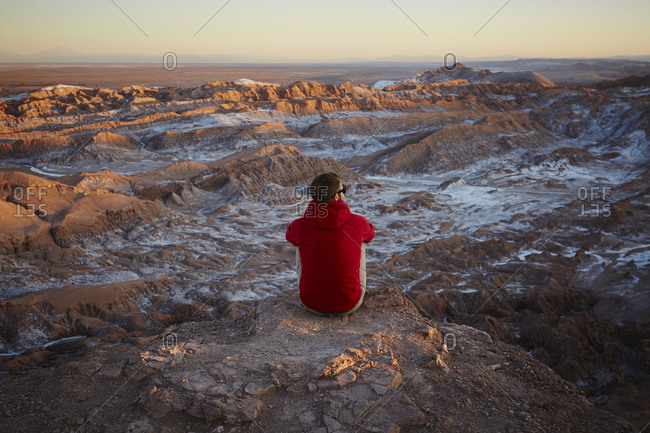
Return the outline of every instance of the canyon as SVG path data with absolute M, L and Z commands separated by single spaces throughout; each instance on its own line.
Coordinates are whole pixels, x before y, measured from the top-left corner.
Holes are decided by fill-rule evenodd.
M 374 83 L 301 81 L 277 83 L 240 79 L 186 87 L 131 86 L 107 88 L 58 84 L 0 97 L 0 374 L 6 431 L 282 431 L 287 422 L 297 422 L 295 431 L 638 431 L 650 423 L 650 277 L 649 191 L 650 75 L 561 85 L 534 71 L 492 71 L 459 64 Z M 378 236 L 367 247 L 369 296 L 359 312 L 345 319 L 318 318 L 301 310 L 297 298 L 293 247 L 283 239 L 288 223 L 302 215 L 309 200 L 306 187 L 316 174 L 327 171 L 340 173 L 348 190 L 345 202 L 375 225 Z M 57 397 L 66 392 L 75 397 L 69 405 Z

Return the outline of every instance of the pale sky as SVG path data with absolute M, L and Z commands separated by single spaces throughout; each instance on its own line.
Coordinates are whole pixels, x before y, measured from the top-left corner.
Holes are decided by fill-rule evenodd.
M 371 60 L 397 56 L 429 56 L 435 58 L 452 51 L 462 63 L 463 58 L 497 57 L 507 55 L 519 57 L 601 57 L 650 55 L 650 0 L 509 0 L 470 0 L 444 1 L 422 0 L 187 0 L 183 1 L 161 0 L 0 0 L 0 52 L 31 54 L 55 48 L 86 54 L 155 57 L 174 51 L 180 58 L 193 55 L 223 55 L 241 61 L 322 61 L 347 59 Z

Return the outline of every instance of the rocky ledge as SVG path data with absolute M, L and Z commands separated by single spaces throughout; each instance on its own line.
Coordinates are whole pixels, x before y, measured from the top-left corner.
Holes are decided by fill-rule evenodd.
M 632 426 L 608 412 L 597 409 L 579 389 L 515 346 L 493 341 L 487 333 L 462 325 L 435 322 L 422 315 L 411 300 L 395 287 L 368 292 L 364 306 L 349 317 L 317 317 L 301 308 L 296 290 L 260 301 L 230 303 L 220 319 L 184 323 L 168 329 L 162 334 L 110 344 L 90 338 L 64 342 L 70 355 L 58 358 L 54 367 L 16 375 L 4 375 L 2 386 L 3 431 L 31 432 L 300 432 L 321 433 L 344 432 L 633 432 Z M 56 344 L 48 348 L 56 353 Z

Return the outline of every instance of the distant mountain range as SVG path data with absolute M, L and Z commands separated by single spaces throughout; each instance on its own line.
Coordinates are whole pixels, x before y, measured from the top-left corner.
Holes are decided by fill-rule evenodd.
M 164 53 L 157 55 L 142 54 L 142 55 L 118 53 L 97 54 L 93 53 L 82 53 L 59 47 L 53 47 L 42 51 L 28 54 L 21 54 L 5 51 L 0 51 L 0 63 L 84 63 L 93 62 L 102 63 L 106 62 L 133 63 L 161 63 Z M 265 57 L 255 57 L 243 55 L 212 54 L 208 55 L 185 54 L 177 53 L 179 60 L 188 63 L 237 63 L 241 62 L 250 63 L 354 63 L 377 62 L 426 63 L 442 64 L 444 55 L 405 56 L 397 55 L 378 58 L 343 58 L 323 60 L 315 59 L 303 59 L 299 61 L 289 58 Z M 456 61 L 465 63 L 486 62 L 526 62 L 537 61 L 545 63 L 549 62 L 584 61 L 593 59 L 574 58 L 574 59 L 529 58 L 513 55 L 502 55 L 498 56 L 470 57 L 457 58 Z M 644 56 L 612 56 L 598 60 L 624 60 L 650 62 L 650 55 Z
M 126 54 L 120 53 L 94 54 L 82 53 L 59 47 L 49 48 L 49 49 L 29 54 L 20 54 L 4 51 L 0 51 L 0 63 L 42 63 L 89 63 L 87 62 L 106 63 L 114 62 L 123 63 L 157 63 L 161 62 L 165 53 L 161 53 L 159 56 Z M 183 61 L 194 63 L 206 63 L 229 62 L 241 61 L 240 56 L 218 55 L 192 55 L 190 56 L 182 56 Z

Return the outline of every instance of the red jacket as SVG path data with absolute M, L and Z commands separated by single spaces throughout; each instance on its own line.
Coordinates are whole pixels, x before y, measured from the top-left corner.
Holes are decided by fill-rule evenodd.
M 300 298 L 305 307 L 323 312 L 334 313 L 346 311 L 354 307 L 361 298 L 361 288 L 359 274 L 361 251 L 361 242 L 369 242 L 375 237 L 374 228 L 363 216 L 352 214 L 347 204 L 342 201 L 323 203 L 311 200 L 303 217 L 292 222 L 286 231 L 286 240 L 299 247 L 302 270 L 299 286 Z

